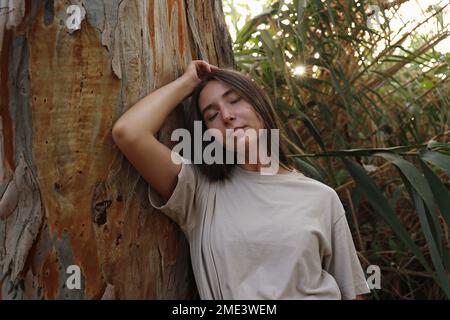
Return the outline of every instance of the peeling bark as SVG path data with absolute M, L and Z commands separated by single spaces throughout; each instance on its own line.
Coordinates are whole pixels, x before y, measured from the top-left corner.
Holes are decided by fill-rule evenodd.
M 10 269 L 10 281 L 15 285 L 19 273 L 23 270 L 30 248 L 35 240 L 43 218 L 43 211 L 38 186 L 22 154 L 18 160 L 18 165 L 11 180 L 7 182 L 7 186 L 0 200 L 0 218 L 6 221 L 6 229 L 4 241 L 5 251 L 0 264 L 3 268 L 0 274 L 5 275 Z
M 231 50 L 231 40 L 226 29 L 220 1 L 170 0 L 70 0 L 0 0 L 0 7 L 15 8 L 0 16 L 0 299 L 185 299 L 198 298 L 191 268 L 188 243 L 180 229 L 168 218 L 148 205 L 146 182 L 114 145 L 111 135 L 111 128 L 120 115 L 145 95 L 178 77 L 192 59 L 203 59 L 223 67 L 232 67 L 234 62 Z M 159 133 L 159 140 L 171 147 L 170 135 L 173 129 L 183 125 L 183 108 L 177 108 L 169 117 Z M 66 27 L 67 7 L 71 3 L 81 3 L 86 13 L 80 29 L 71 33 Z M 82 287 L 79 291 L 66 288 L 67 268 L 72 265 L 80 266 Z
M 5 31 L 18 26 L 21 22 L 24 16 L 25 10 L 25 0 L 0 0 L 0 49 L 2 48 L 3 40 L 4 35 Z

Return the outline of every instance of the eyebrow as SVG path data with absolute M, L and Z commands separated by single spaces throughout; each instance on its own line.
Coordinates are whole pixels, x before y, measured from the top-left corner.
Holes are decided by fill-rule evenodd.
M 232 88 L 229 89 L 222 94 L 222 96 L 223 98 L 229 95 L 234 92 L 236 91 Z M 201 113 L 202 115 L 203 116 L 206 111 L 211 108 L 214 104 L 215 103 L 210 103 L 212 104 L 209 104 L 205 107 Z

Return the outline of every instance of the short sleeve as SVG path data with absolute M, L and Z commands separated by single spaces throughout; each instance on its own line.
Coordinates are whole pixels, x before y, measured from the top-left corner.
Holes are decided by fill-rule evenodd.
M 178 152 L 172 151 L 172 156 L 177 158 L 177 159 L 181 164 L 181 169 L 178 175 L 178 180 L 174 190 L 170 198 L 164 204 L 164 201 L 157 191 L 152 188 L 150 184 L 148 184 L 148 196 L 151 206 L 161 211 L 179 225 L 187 237 L 195 222 L 196 212 L 199 206 L 196 195 L 199 190 L 199 185 L 203 182 L 199 172 L 189 160 L 181 156 Z
M 366 281 L 364 273 L 358 258 L 357 254 L 348 223 L 345 214 L 343 214 L 333 223 L 331 230 L 331 244 L 332 252 L 330 257 L 326 264 L 329 273 L 334 277 L 340 289 L 341 293 L 342 299 L 346 300 L 355 299 L 356 295 L 370 293 L 370 290 Z M 340 210 L 345 212 L 343 208 Z

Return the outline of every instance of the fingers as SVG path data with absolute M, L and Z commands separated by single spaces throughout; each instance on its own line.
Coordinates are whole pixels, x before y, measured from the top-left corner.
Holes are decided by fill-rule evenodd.
M 220 68 L 207 62 L 203 60 L 192 60 L 187 69 L 187 73 L 191 74 L 191 76 L 195 79 L 199 80 L 203 79 L 206 75 L 208 73 L 213 71 L 214 70 L 219 70 Z
M 211 68 L 209 64 L 210 63 L 208 63 L 205 61 L 201 61 L 200 66 L 206 70 L 206 71 L 211 72 Z
M 220 69 L 216 66 L 210 64 L 206 64 L 206 68 L 208 72 L 212 72 L 214 70 L 218 70 Z
M 212 69 L 217 70 L 220 69 L 217 66 L 210 64 L 207 62 L 203 60 L 193 60 L 192 62 L 196 65 L 200 67 L 205 67 L 210 73 Z

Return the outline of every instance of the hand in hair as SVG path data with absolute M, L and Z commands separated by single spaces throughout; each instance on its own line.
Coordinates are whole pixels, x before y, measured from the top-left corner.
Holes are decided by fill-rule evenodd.
M 218 67 L 208 63 L 206 61 L 202 60 L 194 60 L 189 63 L 183 75 L 183 77 L 189 78 L 190 79 L 195 82 L 195 84 L 199 83 L 204 76 L 205 76 L 207 72 L 210 72 L 215 69 L 219 69 Z

